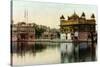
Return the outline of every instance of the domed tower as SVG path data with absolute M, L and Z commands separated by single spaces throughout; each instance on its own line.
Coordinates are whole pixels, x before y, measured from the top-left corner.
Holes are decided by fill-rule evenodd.
M 64 16 L 63 14 L 60 18 L 60 24 L 64 23 L 66 21 Z
M 95 20 L 95 15 L 93 13 L 91 16 L 91 19 Z
M 81 16 L 81 18 L 85 18 L 85 13 L 83 12 Z
M 60 18 L 60 20 L 64 20 L 66 18 L 62 15 Z
M 60 28 L 61 32 L 64 32 L 64 28 L 63 28 L 62 24 L 65 23 L 66 19 L 65 21 L 65 18 L 63 14 L 60 18 Z
M 79 19 L 79 17 L 76 13 L 75 11 L 74 13 L 71 17 L 70 15 L 70 20 L 75 20 Z

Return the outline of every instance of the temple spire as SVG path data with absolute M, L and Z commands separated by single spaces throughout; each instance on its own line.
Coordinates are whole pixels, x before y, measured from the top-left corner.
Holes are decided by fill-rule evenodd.
M 76 14 L 75 10 L 74 13 L 70 18 L 75 19 L 80 17 Z

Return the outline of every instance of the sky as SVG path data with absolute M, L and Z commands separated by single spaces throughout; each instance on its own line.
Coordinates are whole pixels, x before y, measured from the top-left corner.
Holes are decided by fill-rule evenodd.
M 59 28 L 60 22 L 60 16 L 63 14 L 66 19 L 67 19 L 68 16 L 71 16 L 75 11 L 80 17 L 83 11 L 84 13 L 85 11 L 86 18 L 89 19 L 90 19 L 91 14 L 94 13 L 94 14 L 97 20 L 97 6 L 93 5 L 85 5 L 73 4 L 61 3 L 57 3 L 41 2 L 28 1 L 20 0 L 13 0 L 12 12 L 13 17 L 12 19 L 14 23 L 23 22 L 23 21 L 29 23 L 35 23 L 39 25 L 45 25 L 50 27 L 51 28 Z M 29 14 L 26 16 L 24 15 Z M 25 19 L 28 18 L 27 20 Z

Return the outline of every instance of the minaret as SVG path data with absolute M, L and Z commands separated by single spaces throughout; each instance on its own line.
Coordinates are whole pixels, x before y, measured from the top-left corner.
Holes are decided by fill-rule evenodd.
M 26 8 L 24 11 L 24 19 L 25 23 L 28 23 L 28 10 Z

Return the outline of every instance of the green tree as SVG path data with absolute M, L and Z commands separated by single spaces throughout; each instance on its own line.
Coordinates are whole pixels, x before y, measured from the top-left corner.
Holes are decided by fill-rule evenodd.
M 42 35 L 42 33 L 45 33 L 43 32 L 47 30 L 43 28 L 36 27 L 35 32 L 35 34 L 36 38 L 40 38 Z

